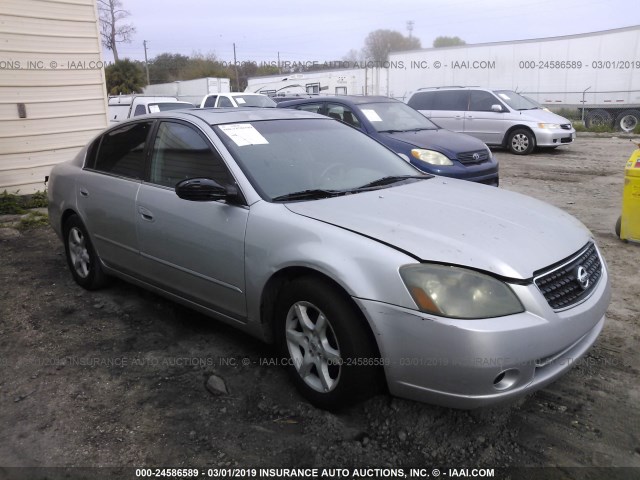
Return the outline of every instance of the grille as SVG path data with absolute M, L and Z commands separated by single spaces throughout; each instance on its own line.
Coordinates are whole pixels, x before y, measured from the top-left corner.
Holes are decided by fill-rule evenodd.
M 544 271 L 536 273 L 534 282 L 552 308 L 558 310 L 570 307 L 580 302 L 588 296 L 596 286 L 602 274 L 602 265 L 594 243 L 589 243 L 585 248 L 573 256 L 557 265 L 550 267 Z M 585 289 L 578 280 L 578 270 L 581 266 L 585 269 L 589 282 Z
M 571 124 L 561 124 L 560 126 L 562 129 L 569 130 L 572 128 Z
M 465 152 L 457 154 L 457 159 L 463 164 L 477 164 L 482 163 L 488 161 L 489 157 L 489 153 L 485 150 L 480 150 L 478 151 Z M 476 155 L 476 158 L 473 156 Z
M 571 143 L 573 141 L 572 137 L 565 137 L 561 138 L 561 143 Z

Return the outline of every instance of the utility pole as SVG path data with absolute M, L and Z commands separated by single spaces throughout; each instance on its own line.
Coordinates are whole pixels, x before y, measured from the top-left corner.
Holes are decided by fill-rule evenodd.
M 234 59 L 234 63 L 236 78 L 236 83 L 238 93 L 240 91 L 239 78 L 237 66 L 236 51 L 236 47 L 234 42 L 233 45 Z
M 281 71 L 280 60 L 280 56 L 279 52 L 277 52 L 278 64 L 278 72 L 279 74 L 283 73 Z
M 148 66 L 147 49 L 147 42 L 145 39 L 143 42 L 145 58 L 145 65 L 146 73 L 147 85 L 151 84 L 150 83 L 149 70 Z
M 414 25 L 414 21 L 410 21 L 412 20 L 406 22 L 407 28 L 407 29 L 409 32 L 409 39 L 413 38 L 412 37 L 412 33 Z

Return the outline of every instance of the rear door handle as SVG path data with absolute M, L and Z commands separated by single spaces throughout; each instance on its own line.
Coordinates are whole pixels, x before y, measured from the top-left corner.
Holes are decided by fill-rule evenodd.
M 138 209 L 139 214 L 141 215 L 143 219 L 148 221 L 152 221 L 154 217 L 153 216 L 152 212 L 145 208 L 146 207 L 139 206 Z
M 86 197 L 90 196 L 89 195 L 89 192 L 83 187 L 82 186 L 79 190 L 81 196 Z

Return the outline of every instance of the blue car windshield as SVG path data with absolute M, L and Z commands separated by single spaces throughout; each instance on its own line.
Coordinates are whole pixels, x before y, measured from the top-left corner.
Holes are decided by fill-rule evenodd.
M 405 104 L 398 102 L 385 102 L 381 103 L 371 103 L 358 105 L 362 113 L 371 123 L 377 132 L 389 132 L 423 130 L 435 130 L 439 128 L 436 125 L 420 113 Z
M 311 119 L 298 119 L 266 120 L 213 126 L 214 130 L 260 195 L 268 201 L 297 192 L 312 191 L 339 192 L 354 190 L 369 184 L 379 184 L 380 179 L 421 175 L 423 174 L 397 155 L 366 135 L 348 126 L 330 119 Z

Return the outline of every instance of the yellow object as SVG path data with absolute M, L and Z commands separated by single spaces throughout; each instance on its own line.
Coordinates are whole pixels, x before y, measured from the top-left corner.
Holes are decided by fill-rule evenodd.
M 622 211 L 620 229 L 620 238 L 628 241 L 640 242 L 640 147 L 631 156 L 626 163 L 623 193 Z

